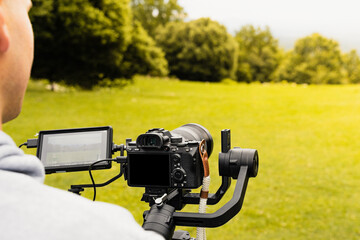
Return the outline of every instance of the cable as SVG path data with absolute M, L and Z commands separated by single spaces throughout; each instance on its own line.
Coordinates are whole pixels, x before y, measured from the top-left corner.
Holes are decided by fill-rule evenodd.
M 27 146 L 27 143 L 24 143 L 20 145 L 19 146 L 20 149 L 22 146 Z
M 93 163 L 89 166 L 89 173 L 91 180 L 94 191 L 93 200 L 94 202 L 96 198 L 96 185 L 91 171 L 92 171 L 93 166 L 94 166 L 99 163 L 107 161 L 117 161 L 117 159 L 102 159 L 104 160 L 100 160 Z M 120 175 L 122 175 L 122 166 L 121 164 L 121 168 L 120 171 L 121 169 Z
M 95 201 L 96 195 L 96 189 L 95 182 L 93 176 L 91 172 L 93 167 L 94 166 L 99 163 L 107 161 L 112 161 L 112 159 L 103 159 L 105 160 L 100 160 L 93 163 L 89 166 L 89 173 L 92 183 L 94 191 L 93 200 L 94 201 Z
M 37 148 L 38 146 L 38 139 L 34 138 L 35 139 L 28 139 L 27 142 L 24 143 L 19 146 L 20 149 L 22 146 L 27 146 L 27 148 Z

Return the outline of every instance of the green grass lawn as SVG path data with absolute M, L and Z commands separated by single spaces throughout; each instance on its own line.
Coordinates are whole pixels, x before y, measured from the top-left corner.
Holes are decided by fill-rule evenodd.
M 214 139 L 214 151 L 210 158 L 212 182 L 211 190 L 215 191 L 220 184 L 217 165 L 217 154 L 220 150 L 220 130 L 230 127 L 232 136 L 232 146 L 258 149 L 260 157 L 260 167 L 258 177 L 250 180 L 242 211 L 235 218 L 220 228 L 208 230 L 208 239 L 232 240 L 237 239 L 287 239 L 360 239 L 360 85 L 334 86 L 299 86 L 287 84 L 211 84 L 141 77 L 137 77 L 133 84 L 121 89 L 102 89 L 94 91 L 77 91 L 51 92 L 44 89 L 42 84 L 31 81 L 24 103 L 22 114 L 14 121 L 5 125 L 4 130 L 19 144 L 34 136 L 39 130 L 111 125 L 114 130 L 114 140 L 116 144 L 125 143 L 125 138 L 133 138 L 153 127 L 162 127 L 169 130 L 190 122 L 199 123 L 210 131 Z M 148 209 L 148 205 L 140 200 L 144 190 L 140 188 L 129 188 L 122 178 L 106 188 L 98 189 L 97 200 L 114 203 L 126 207 L 131 211 L 138 222 L 142 223 L 142 212 Z M 71 184 L 89 183 L 88 173 L 67 173 L 48 175 L 45 183 L 66 190 Z M 97 182 L 104 181 L 117 173 L 118 167 L 112 169 L 97 171 L 95 177 Z M 231 198 L 231 193 L 235 185 L 235 180 L 230 190 L 218 206 L 209 206 L 209 212 L 213 212 Z M 88 190 L 82 195 L 92 199 L 92 190 Z M 188 206 L 185 211 L 196 211 L 195 206 Z M 188 228 L 179 228 L 189 230 L 194 237 L 195 230 Z M 29 154 L 35 152 L 26 150 Z

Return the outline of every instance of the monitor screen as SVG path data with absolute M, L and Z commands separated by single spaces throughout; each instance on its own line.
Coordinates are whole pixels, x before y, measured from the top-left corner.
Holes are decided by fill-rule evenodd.
M 46 170 L 70 171 L 81 170 L 86 170 L 94 162 L 111 157 L 111 148 L 108 147 L 112 145 L 112 135 L 109 129 L 96 129 L 91 128 L 87 129 L 73 129 L 49 131 L 43 131 L 39 133 L 39 141 L 38 156 L 44 165 Z M 104 168 L 105 165 L 108 165 L 108 162 L 98 163 L 94 169 L 100 167 Z

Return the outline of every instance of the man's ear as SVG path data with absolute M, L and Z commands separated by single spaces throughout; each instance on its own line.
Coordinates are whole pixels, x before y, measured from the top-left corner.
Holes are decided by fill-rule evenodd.
M 0 4 L 0 54 L 5 52 L 8 50 L 10 43 L 10 38 L 6 23 L 5 24 L 4 12 L 3 8 Z

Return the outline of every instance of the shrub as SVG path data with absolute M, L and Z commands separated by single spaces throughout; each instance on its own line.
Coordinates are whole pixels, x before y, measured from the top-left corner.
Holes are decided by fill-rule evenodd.
M 158 30 L 156 40 L 165 52 L 169 67 L 170 73 L 181 79 L 215 82 L 220 81 L 225 78 L 234 78 L 237 55 L 237 46 L 236 42 L 223 25 L 220 24 L 207 18 L 202 18 L 197 20 L 185 23 L 181 22 L 174 22 L 168 23 L 165 27 Z

